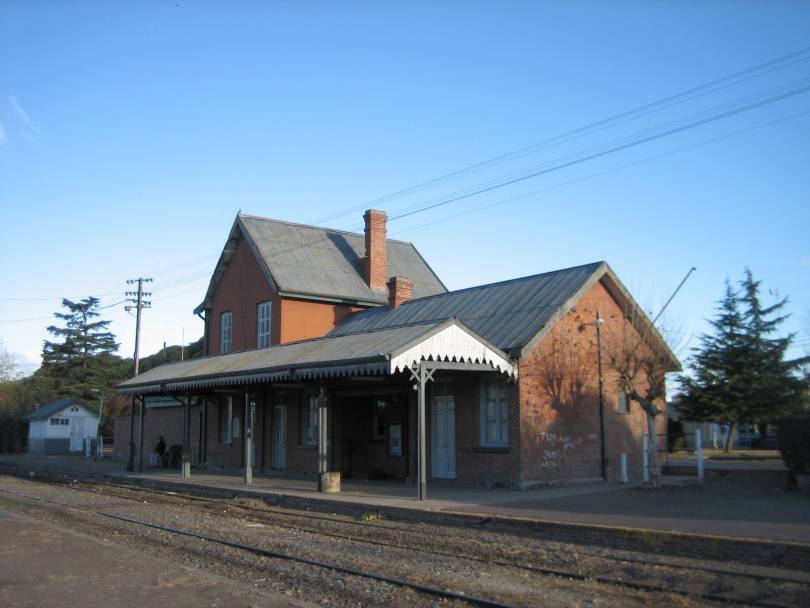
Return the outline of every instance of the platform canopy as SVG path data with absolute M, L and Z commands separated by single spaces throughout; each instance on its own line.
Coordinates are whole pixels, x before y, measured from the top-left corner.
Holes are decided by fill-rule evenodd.
M 178 392 L 206 388 L 274 382 L 357 376 L 388 375 L 414 368 L 424 361 L 456 363 L 455 369 L 483 370 L 488 369 L 516 376 L 518 367 L 504 352 L 493 346 L 456 319 L 449 319 L 439 323 L 425 323 L 309 340 L 242 352 L 191 359 L 159 366 L 119 385 L 118 392 L 129 395 Z

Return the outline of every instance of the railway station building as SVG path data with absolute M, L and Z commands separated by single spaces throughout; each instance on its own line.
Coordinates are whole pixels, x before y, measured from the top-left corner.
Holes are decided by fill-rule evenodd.
M 241 214 L 236 217 L 202 303 L 194 311 L 204 322 L 204 356 L 156 367 L 119 385 L 119 392 L 132 397 L 134 416 L 116 419 L 115 456 L 141 467 L 161 435 L 168 445 L 182 445 L 182 475 L 191 475 L 193 467 L 242 471 L 249 482 L 254 473 L 310 477 L 324 484 L 338 472 L 343 477 L 413 484 L 421 497 L 429 483 L 523 489 L 545 484 L 595 479 L 641 479 L 643 434 L 649 430 L 643 410 L 620 390 L 617 344 L 656 354 L 663 372 L 680 369 L 676 357 L 607 263 L 599 262 L 453 291 L 447 289 L 412 243 L 388 239 L 385 212 L 368 210 L 363 234 L 295 224 Z M 666 419 L 663 395 L 655 432 L 664 440 Z

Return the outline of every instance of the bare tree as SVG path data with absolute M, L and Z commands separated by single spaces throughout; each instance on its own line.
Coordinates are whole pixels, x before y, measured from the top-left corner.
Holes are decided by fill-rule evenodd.
M 657 454 L 658 448 L 657 417 L 665 412 L 666 392 L 666 373 L 678 369 L 675 358 L 661 335 L 637 307 L 625 313 L 625 322 L 621 324 L 621 329 L 607 328 L 606 353 L 609 364 L 616 374 L 618 387 L 625 395 L 629 402 L 636 402 L 645 414 L 649 441 L 647 455 L 647 462 L 649 474 L 648 487 L 655 488 L 661 487 Z
M 0 382 L 7 382 L 15 380 L 19 377 L 19 366 L 16 359 L 6 348 L 4 342 L 0 338 Z

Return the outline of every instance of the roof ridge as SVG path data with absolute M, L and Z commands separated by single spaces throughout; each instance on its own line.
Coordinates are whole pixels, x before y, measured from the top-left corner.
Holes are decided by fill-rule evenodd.
M 249 214 L 239 213 L 238 217 L 254 219 L 286 225 L 312 229 L 341 234 L 346 234 L 354 236 L 363 237 L 364 233 L 340 229 L 313 225 L 271 218 Z M 412 241 L 407 241 L 398 239 L 386 238 L 387 242 L 392 242 L 415 246 Z
M 405 302 L 400 306 L 405 306 L 410 303 L 424 301 L 432 298 L 443 297 L 459 293 L 466 291 L 498 286 L 532 279 L 548 275 L 584 268 L 590 266 L 597 267 L 602 264 L 607 264 L 604 260 L 570 267 L 515 278 L 478 285 L 471 286 L 455 290 L 450 290 L 444 293 L 434 294 L 412 299 Z

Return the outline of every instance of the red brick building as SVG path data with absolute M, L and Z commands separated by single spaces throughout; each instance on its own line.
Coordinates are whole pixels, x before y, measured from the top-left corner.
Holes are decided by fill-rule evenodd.
M 407 483 L 448 483 L 525 488 L 540 484 L 599 478 L 604 469 L 609 480 L 619 478 L 623 461 L 631 480 L 641 478 L 642 434 L 647 430 L 644 412 L 620 391 L 610 352 L 619 342 L 657 354 L 667 372 L 679 368 L 677 360 L 607 264 L 602 262 L 449 292 L 412 244 L 386 239 L 386 214 L 367 210 L 364 235 L 238 215 L 202 303 L 195 311 L 204 320 L 206 357 L 160 366 L 120 385 L 119 391 L 145 401 L 143 451 L 150 451 L 161 434 L 168 444 L 183 444 L 188 463 L 254 470 L 274 470 L 304 477 L 335 470 L 348 477 L 397 479 Z M 126 457 L 129 423 L 121 418 L 115 426 L 118 457 Z M 665 435 L 665 415 L 660 415 L 658 434 Z

